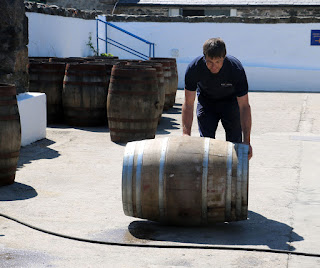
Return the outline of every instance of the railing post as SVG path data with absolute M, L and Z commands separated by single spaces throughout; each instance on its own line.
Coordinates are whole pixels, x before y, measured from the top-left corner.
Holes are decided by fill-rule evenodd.
M 99 34 L 98 25 L 99 21 L 97 19 L 96 22 L 96 33 L 97 47 L 97 53 L 99 56 Z
M 96 34 L 97 40 L 97 51 L 98 55 L 100 54 L 99 49 L 99 40 L 103 40 L 106 44 L 106 48 L 105 50 L 107 54 L 108 52 L 108 43 L 121 49 L 141 58 L 146 59 L 148 59 L 148 56 L 120 43 L 113 40 L 107 36 L 108 34 L 108 29 L 107 27 L 108 25 L 135 38 L 139 40 L 148 44 L 149 46 L 149 58 L 154 57 L 155 53 L 155 44 L 148 41 L 129 32 L 109 22 L 96 18 L 96 26 L 97 36 Z M 106 38 L 104 39 L 99 37 L 99 22 L 103 22 L 105 25 L 105 32 Z
M 107 25 L 105 22 L 105 34 L 106 36 L 105 40 L 109 39 L 107 37 Z M 105 42 L 106 48 L 106 55 L 108 53 L 107 44 L 109 43 Z

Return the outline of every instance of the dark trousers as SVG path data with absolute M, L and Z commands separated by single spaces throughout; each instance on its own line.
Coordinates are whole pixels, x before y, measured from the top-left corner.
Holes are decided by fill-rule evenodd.
M 201 137 L 206 137 L 215 138 L 216 131 L 218 124 L 220 120 L 225 130 L 226 136 L 226 140 L 231 142 L 238 143 L 242 143 L 242 131 L 241 127 L 239 107 L 237 101 L 232 101 L 228 102 L 216 102 L 209 105 L 203 105 L 198 102 L 197 107 L 197 115 L 199 131 Z

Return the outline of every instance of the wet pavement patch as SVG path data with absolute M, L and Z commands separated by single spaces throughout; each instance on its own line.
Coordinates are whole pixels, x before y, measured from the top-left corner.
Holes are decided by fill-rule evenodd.
M 52 257 L 47 255 L 47 254 L 30 251 L 26 251 L 9 249 L 5 249 L 0 251 L 0 266 L 3 267 L 9 268 L 20 267 L 55 267 L 49 263 L 53 259 Z

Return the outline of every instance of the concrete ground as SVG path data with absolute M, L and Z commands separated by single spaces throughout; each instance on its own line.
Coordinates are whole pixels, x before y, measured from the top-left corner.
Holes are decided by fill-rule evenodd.
M 253 157 L 250 163 L 249 196 L 249 219 L 245 221 L 213 225 L 209 227 L 170 227 L 147 221 L 125 216 L 122 209 L 121 182 L 124 146 L 111 142 L 108 128 L 74 128 L 63 125 L 49 126 L 47 130 L 47 138 L 22 148 L 16 177 L 16 181 L 13 185 L 0 188 L 0 212 L 24 222 L 49 231 L 92 240 L 148 245 L 174 245 L 211 247 L 215 246 L 273 250 L 289 250 L 293 252 L 320 254 L 320 156 L 320 94 L 312 93 L 252 93 L 249 96 L 252 109 L 253 121 L 252 135 Z M 309 268 L 320 267 L 320 257 L 240 250 L 183 248 L 147 248 L 96 244 L 77 241 L 55 236 L 32 229 L 4 217 L 0 217 L 0 267 L 190 267 L 258 267 Z M 181 136 L 181 105 L 183 101 L 183 91 L 179 89 L 175 107 L 164 113 L 156 137 Z M 217 138 L 224 139 L 223 128 L 219 126 Z M 192 136 L 199 136 L 195 119 Z

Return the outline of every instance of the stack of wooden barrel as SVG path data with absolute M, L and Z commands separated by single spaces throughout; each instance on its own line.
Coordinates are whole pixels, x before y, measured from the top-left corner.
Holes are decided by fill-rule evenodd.
M 0 186 L 8 185 L 14 183 L 16 171 L 17 166 L 20 152 L 21 140 L 21 131 L 20 118 L 17 103 L 16 94 L 16 90 L 15 85 L 11 84 L 0 84 Z
M 177 64 L 175 58 L 151 58 L 145 61 L 135 60 L 121 60 L 116 57 L 55 58 L 43 57 L 29 57 L 29 71 L 30 81 L 29 90 L 47 93 L 47 119 L 49 124 L 64 122 L 72 126 L 96 126 L 109 124 L 111 140 L 117 142 L 125 142 L 149 138 L 153 138 L 163 111 L 172 108 L 175 102 L 176 91 L 178 86 Z

